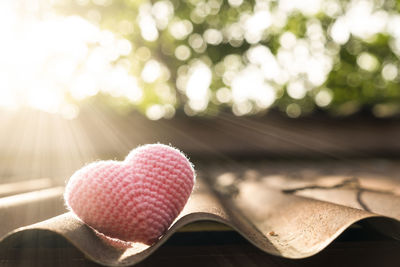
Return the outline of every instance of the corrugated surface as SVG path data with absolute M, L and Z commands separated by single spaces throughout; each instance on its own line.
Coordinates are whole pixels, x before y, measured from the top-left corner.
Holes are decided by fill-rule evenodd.
M 397 162 L 377 160 L 366 161 L 312 162 L 308 161 L 286 162 L 277 161 L 217 162 L 199 164 L 200 176 L 195 190 L 183 212 L 162 239 L 152 246 L 134 244 L 132 248 L 121 250 L 109 246 L 96 236 L 93 231 L 68 212 L 40 223 L 19 229 L 5 236 L 0 243 L 0 251 L 17 246 L 36 234 L 45 234 L 51 232 L 63 236 L 92 260 L 103 265 L 118 266 L 127 266 L 138 262 L 148 257 L 175 232 L 190 222 L 206 220 L 216 221 L 230 226 L 259 248 L 268 253 L 288 258 L 304 258 L 315 254 L 322 250 L 348 227 L 357 222 L 361 221 L 394 238 L 400 239 L 400 169 Z M 61 195 L 50 201 L 62 208 Z M 46 215 L 61 212 L 55 208 Z

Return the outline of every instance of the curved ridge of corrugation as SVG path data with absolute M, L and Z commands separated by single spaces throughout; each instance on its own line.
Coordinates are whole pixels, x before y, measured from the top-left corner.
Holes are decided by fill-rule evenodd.
M 107 245 L 94 234 L 94 232 L 80 221 L 71 213 L 66 213 L 43 222 L 30 226 L 20 228 L 5 236 L 0 242 L 0 248 L 18 242 L 22 242 L 18 239 L 29 232 L 50 232 L 61 236 L 82 252 L 91 260 L 102 265 L 109 266 L 127 266 L 135 264 L 147 258 L 172 236 L 175 232 L 187 224 L 202 220 L 209 220 L 225 224 L 238 231 L 241 235 L 258 248 L 268 253 L 279 256 L 285 256 L 272 251 L 268 248 L 257 243 L 247 233 L 240 230 L 237 226 L 214 214 L 206 213 L 194 213 L 186 215 L 177 220 L 165 235 L 157 242 L 151 246 L 146 246 L 141 244 L 137 244 L 125 251 Z M 400 223 L 390 218 L 371 214 L 356 221 L 350 221 L 328 239 L 319 246 L 319 248 L 308 254 L 300 257 L 285 257 L 288 258 L 302 258 L 314 255 L 321 251 L 326 247 L 344 231 L 350 226 L 355 223 L 362 220 L 368 220 L 372 218 L 386 219 L 388 223 Z M 258 238 L 265 238 L 260 232 Z M 59 226 L 64 224 L 64 229 Z M 68 230 L 75 230 L 69 233 Z M 81 239 L 85 239 L 84 243 Z
M 258 248 L 270 254 L 287 258 L 303 258 L 311 256 L 319 252 L 325 248 L 344 231 L 354 223 L 364 220 L 377 226 L 378 230 L 387 231 L 391 236 L 400 235 L 400 221 L 393 218 L 382 216 L 362 210 L 336 204 L 293 195 L 288 195 L 276 190 L 269 190 L 256 185 L 248 184 L 240 187 L 240 194 L 233 199 L 224 199 L 216 196 L 209 188 L 202 183 L 198 183 L 195 190 L 184 209 L 163 237 L 151 246 L 133 242 L 133 246 L 125 250 L 116 248 L 106 243 L 91 229 L 70 212 L 39 223 L 17 229 L 7 235 L 0 240 L 0 250 L 12 247 L 21 242 L 30 234 L 41 232 L 53 233 L 63 237 L 94 262 L 108 266 L 127 266 L 140 262 L 149 256 L 182 227 L 193 222 L 208 220 L 225 224 L 231 227 Z

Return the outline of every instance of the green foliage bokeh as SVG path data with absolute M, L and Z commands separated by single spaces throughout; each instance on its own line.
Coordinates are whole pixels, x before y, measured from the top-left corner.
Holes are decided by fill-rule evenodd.
M 143 100 L 134 107 L 144 112 L 152 105 L 167 105 L 184 109 L 187 114 L 214 114 L 222 109 L 231 109 L 238 115 L 259 113 L 271 108 L 279 109 L 293 118 L 319 110 L 324 110 L 330 114 L 346 116 L 364 109 L 379 117 L 393 116 L 400 112 L 399 60 L 400 50 L 400 37 L 388 29 L 399 15 L 400 1 L 347 1 L 342 0 L 320 1 L 308 1 L 320 3 L 320 8 L 313 12 L 296 7 L 282 11 L 281 3 L 291 1 L 245 1 L 199 0 L 182 1 L 178 0 L 163 0 L 162 8 L 172 7 L 172 12 L 165 25 L 157 25 L 158 37 L 154 40 L 146 40 L 141 32 L 140 17 L 144 9 L 157 22 L 157 15 L 154 7 L 161 1 L 119 0 L 76 1 L 70 0 L 57 5 L 58 12 L 67 15 L 80 15 L 130 41 L 132 45 L 132 53 L 126 57 L 131 63 L 131 73 L 139 77 L 144 65 L 151 59 L 156 60 L 168 69 L 169 74 L 166 79 L 149 83 L 140 80 L 144 93 Z M 276 92 L 274 102 L 267 107 L 258 105 L 254 99 L 246 100 L 250 108 L 235 112 L 237 103 L 231 99 L 222 102 L 216 97 L 218 90 L 231 90 L 231 85 L 224 80 L 224 60 L 235 59 L 239 67 L 238 72 L 250 64 L 246 54 L 252 47 L 261 46 L 267 47 L 276 58 L 282 46 L 282 36 L 289 32 L 302 42 L 308 43 L 313 38 L 310 34 L 311 29 L 321 29 L 321 43 L 326 54 L 333 63 L 322 84 L 313 85 L 305 81 L 307 89 L 304 96 L 293 97 L 288 91 L 289 80 L 280 84 L 274 81 L 268 81 Z M 212 72 L 207 108 L 196 110 L 188 106 L 188 97 L 183 89 L 179 90 L 179 75 L 185 73 L 196 60 L 200 60 L 206 64 Z M 371 9 L 368 11 L 371 17 L 381 15 L 386 26 L 371 34 L 355 34 L 349 30 L 349 36 L 340 42 L 332 38 L 332 27 L 360 2 Z M 238 33 L 245 17 L 254 15 L 257 10 L 267 10 L 271 15 L 272 24 L 262 31 L 259 40 L 249 40 L 244 33 Z M 180 21 L 188 27 L 188 33 L 178 39 L 171 32 L 171 24 Z M 204 34 L 209 28 L 219 31 L 223 38 L 217 43 L 206 43 Z M 174 97 L 170 98 L 160 97 L 160 84 L 168 85 L 167 89 Z M 177 59 L 176 52 L 179 46 L 186 53 L 191 55 Z M 306 80 L 301 73 L 294 78 Z M 239 27 L 228 33 L 231 26 Z M 310 46 L 311 57 L 314 48 Z M 348 25 L 351 17 L 347 16 Z

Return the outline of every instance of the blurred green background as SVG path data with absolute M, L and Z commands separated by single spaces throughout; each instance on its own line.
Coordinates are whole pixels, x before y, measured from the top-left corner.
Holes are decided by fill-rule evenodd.
M 238 116 L 264 113 L 273 108 L 290 117 L 295 118 L 321 111 L 334 116 L 347 116 L 361 111 L 370 113 L 377 117 L 389 117 L 398 115 L 400 111 L 399 62 L 400 48 L 400 1 L 388 0 L 354 0 L 350 1 L 334 0 L 283 0 L 279 1 L 207 0 L 180 1 L 176 0 L 149 1 L 131 0 L 61 0 L 47 1 L 41 0 L 35 8 L 25 0 L 24 16 L 33 10 L 37 21 L 47 21 L 57 29 L 43 33 L 48 39 L 58 39 L 75 52 L 82 48 L 79 42 L 83 42 L 85 46 L 75 63 L 61 65 L 60 60 L 74 58 L 69 56 L 54 61 L 65 77 L 66 69 L 72 74 L 53 84 L 67 88 L 59 91 L 62 96 L 60 107 L 47 106 L 40 102 L 28 101 L 31 106 L 64 114 L 68 118 L 76 117 L 80 103 L 95 96 L 96 101 L 105 102 L 118 110 L 127 112 L 137 109 L 151 119 L 172 118 L 177 110 L 182 110 L 188 115 L 215 115 L 222 111 L 230 110 Z

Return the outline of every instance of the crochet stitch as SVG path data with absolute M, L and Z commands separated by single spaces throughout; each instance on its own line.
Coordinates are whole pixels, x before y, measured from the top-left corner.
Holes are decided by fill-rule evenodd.
M 192 165 L 184 155 L 178 150 L 169 146 L 160 144 L 152 144 L 139 147 L 131 151 L 124 161 L 100 161 L 92 163 L 75 172 L 68 182 L 64 196 L 68 207 L 85 223 L 99 232 L 110 237 L 132 242 L 141 242 L 149 245 L 158 240 L 182 210 L 192 191 L 195 179 L 195 174 Z

